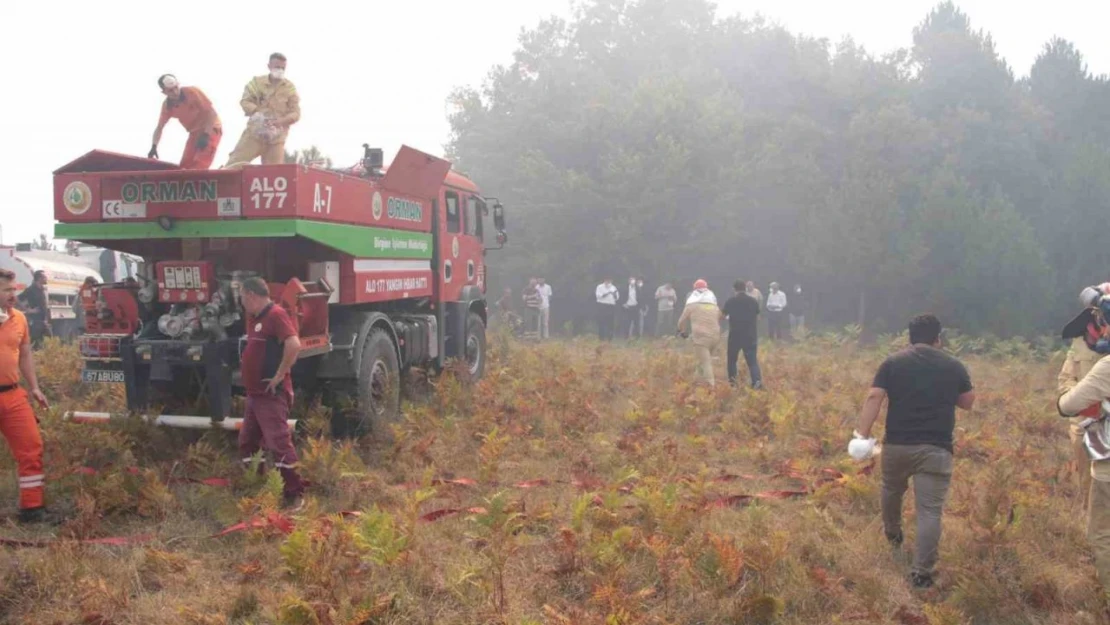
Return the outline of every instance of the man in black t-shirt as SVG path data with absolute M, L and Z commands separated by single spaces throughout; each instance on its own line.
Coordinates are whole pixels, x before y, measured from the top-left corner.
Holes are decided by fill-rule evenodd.
M 909 324 L 910 346 L 888 357 L 880 366 L 862 409 L 856 437 L 868 439 L 884 399 L 888 400 L 886 429 L 881 457 L 883 479 L 881 504 L 885 535 L 894 548 L 900 552 L 903 539 L 902 526 L 902 499 L 911 476 L 914 482 L 917 523 L 916 549 L 910 579 L 915 587 L 924 588 L 932 585 L 941 531 L 941 517 L 952 474 L 953 433 L 956 406 L 968 411 L 972 408 L 975 396 L 968 372 L 960 361 L 940 350 L 941 323 L 934 315 L 927 314 L 915 317 Z
M 720 315 L 729 320 L 729 329 L 727 349 L 727 371 L 730 384 L 736 387 L 738 374 L 738 355 L 742 350 L 750 373 L 752 388 L 757 389 L 762 388 L 761 373 L 757 358 L 757 321 L 759 313 L 759 303 L 745 292 L 746 282 L 738 280 L 734 282 L 734 295 L 727 300 Z
M 33 283 L 18 295 L 18 301 L 26 317 L 29 324 L 32 345 L 36 348 L 40 347 L 44 337 L 50 334 L 50 310 L 47 292 L 47 277 L 44 271 L 38 270 L 33 273 Z

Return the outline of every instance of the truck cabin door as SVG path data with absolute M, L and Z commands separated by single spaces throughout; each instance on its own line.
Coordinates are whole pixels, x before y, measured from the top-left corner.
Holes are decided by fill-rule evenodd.
M 439 256 L 442 260 L 441 274 L 442 286 L 441 292 L 443 301 L 460 301 L 464 299 L 474 299 L 485 292 L 485 273 L 483 247 L 482 200 L 473 192 L 448 188 L 443 191 L 440 227 L 442 235 L 439 239 Z M 464 298 L 464 290 L 468 296 Z

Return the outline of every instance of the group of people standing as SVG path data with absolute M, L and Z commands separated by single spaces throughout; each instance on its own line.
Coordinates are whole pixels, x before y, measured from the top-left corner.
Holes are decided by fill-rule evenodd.
M 781 290 L 778 282 L 770 282 L 769 291 L 765 302 L 762 292 L 757 289 L 752 281 L 747 281 L 743 290 L 750 296 L 756 299 L 762 309 L 766 309 L 767 317 L 768 336 L 773 340 L 781 340 L 787 338 L 787 330 L 792 334 L 801 331 L 805 328 L 806 311 L 808 306 L 808 294 L 803 292 L 802 287 L 796 284 L 792 294 L 788 297 L 786 293 Z
M 497 309 L 502 322 L 520 333 L 524 338 L 532 340 L 542 340 L 550 337 L 550 313 L 553 290 L 543 277 L 532 277 L 529 281 L 522 294 L 525 314 L 523 318 L 515 313 L 512 298 L 512 290 L 509 286 L 505 288 L 502 296 L 497 303 Z
M 596 319 L 600 341 L 611 341 L 616 333 L 630 340 L 644 337 L 644 327 L 649 311 L 649 296 L 642 277 L 630 277 L 627 288 L 623 293 L 608 277 L 595 288 L 596 308 Z M 673 316 L 673 302 L 676 297 L 672 288 L 670 312 Z M 659 292 L 669 285 L 665 285 L 656 290 L 656 298 L 659 299 Z

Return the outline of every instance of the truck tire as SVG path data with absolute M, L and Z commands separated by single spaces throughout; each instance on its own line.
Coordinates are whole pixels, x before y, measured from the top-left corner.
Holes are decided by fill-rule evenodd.
M 471 384 L 476 383 L 480 380 L 484 372 L 485 362 L 487 357 L 485 324 L 477 313 L 471 312 L 468 316 L 464 351 L 466 366 L 464 372 L 464 381 Z
M 349 434 L 359 436 L 369 434 L 376 439 L 388 441 L 393 437 L 389 425 L 400 417 L 400 395 L 401 375 L 396 348 L 390 336 L 383 328 L 373 328 L 364 342 L 357 382 L 357 407 L 348 414 L 346 428 Z

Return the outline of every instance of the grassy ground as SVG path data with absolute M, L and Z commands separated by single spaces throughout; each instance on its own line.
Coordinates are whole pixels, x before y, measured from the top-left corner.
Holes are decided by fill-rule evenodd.
M 289 529 L 274 513 L 280 481 L 237 472 L 232 435 L 184 433 L 131 424 L 102 427 L 63 423 L 58 415 L 67 408 L 108 409 L 121 401 L 119 388 L 81 388 L 73 349 L 52 345 L 39 355 L 41 376 L 57 406 L 42 418 L 47 447 L 48 499 L 70 517 L 63 526 L 30 530 L 0 522 L 0 538 L 50 541 L 46 546 L 0 548 L 0 622 L 109 624 L 340 623 L 514 624 L 753 623 L 898 623 L 912 625 L 974 623 L 1099 623 L 1103 615 L 1068 462 L 1065 424 L 1051 409 L 1058 359 L 996 355 L 965 357 L 980 396 L 974 414 L 959 417 L 955 476 L 944 523 L 938 586 L 926 592 L 913 592 L 882 538 L 878 499 L 879 469 L 849 460 L 845 451 L 862 395 L 889 345 L 864 350 L 848 340 L 826 337 L 795 347 L 762 346 L 765 392 L 701 389 L 691 383 L 694 361 L 681 342 L 667 341 L 639 347 L 601 346 L 588 341 L 530 346 L 495 337 L 485 380 L 473 390 L 441 378 L 428 399 L 409 405 L 391 444 L 337 443 L 311 436 L 301 443 L 303 469 L 312 483 L 308 506 Z M 16 479 L 10 458 L 0 459 L 0 500 L 14 513 Z M 107 537 L 145 538 L 147 542 L 117 546 L 79 541 Z M 258 518 L 255 529 L 212 538 L 221 528 Z M 907 547 L 913 538 L 912 496 L 907 498 Z M 230 485 L 197 483 L 211 477 L 229 478 Z M 310 410 L 306 418 L 320 426 L 324 414 Z

